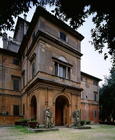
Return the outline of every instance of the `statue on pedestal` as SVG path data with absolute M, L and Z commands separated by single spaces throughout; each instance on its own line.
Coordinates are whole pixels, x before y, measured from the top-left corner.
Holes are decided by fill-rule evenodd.
M 52 126 L 52 122 L 51 121 L 52 117 L 52 113 L 48 107 L 45 111 L 45 127 L 47 128 L 51 128 Z
M 80 127 L 80 112 L 81 111 L 77 110 L 75 111 L 74 111 L 72 115 L 74 120 L 74 126 L 79 127 Z

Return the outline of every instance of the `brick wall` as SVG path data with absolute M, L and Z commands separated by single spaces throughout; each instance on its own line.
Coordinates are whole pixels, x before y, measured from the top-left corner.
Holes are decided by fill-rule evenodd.
M 12 125 L 16 122 L 15 121 L 22 119 L 24 117 L 18 116 L 4 116 L 0 115 L 0 125 Z

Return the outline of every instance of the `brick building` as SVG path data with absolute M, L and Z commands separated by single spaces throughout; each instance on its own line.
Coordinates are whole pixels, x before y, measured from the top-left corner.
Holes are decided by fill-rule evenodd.
M 16 120 L 20 118 L 32 119 L 36 119 L 40 124 L 44 124 L 44 110 L 48 107 L 52 112 L 53 116 L 52 120 L 55 125 L 61 125 L 70 126 L 73 121 L 72 114 L 76 109 L 81 110 L 81 120 L 90 120 L 94 122 L 98 122 L 99 106 L 99 102 L 98 83 L 100 79 L 82 72 L 80 71 L 81 51 L 81 42 L 84 38 L 81 34 L 74 30 L 57 18 L 39 6 L 36 10 L 31 22 L 31 24 L 24 19 L 18 18 L 13 39 L 9 39 L 5 33 L 3 39 L 3 45 L 4 47 L 0 49 L 0 124 L 12 124 Z

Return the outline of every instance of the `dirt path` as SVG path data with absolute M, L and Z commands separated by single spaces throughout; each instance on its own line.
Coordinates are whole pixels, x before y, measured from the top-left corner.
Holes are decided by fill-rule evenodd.
M 17 131 L 14 131 L 13 129 L 13 132 L 11 127 L 0 127 L 0 140 L 18 140 L 23 139 L 24 135 L 21 133 Z
M 12 128 L 13 127 L 0 127 L 0 140 L 69 140 L 71 137 L 71 135 L 68 135 L 68 131 L 69 133 L 74 132 L 72 129 L 66 128 L 60 128 L 59 131 L 42 132 L 38 133 L 24 133 Z
M 26 133 L 20 131 L 14 127 L 0 127 L 0 140 L 93 140 L 91 139 L 96 140 L 115 140 L 115 127 L 106 126 L 102 126 L 98 125 L 96 126 L 92 126 L 92 129 L 88 130 L 81 130 L 69 128 L 59 128 L 59 131 L 42 132 L 36 133 L 28 133 L 27 129 L 26 128 Z

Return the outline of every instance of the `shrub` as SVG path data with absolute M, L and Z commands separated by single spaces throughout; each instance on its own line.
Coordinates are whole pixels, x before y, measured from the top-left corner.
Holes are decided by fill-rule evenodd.
M 36 119 L 32 118 L 30 121 L 32 122 L 36 122 Z
M 87 120 L 86 123 L 87 124 L 91 124 L 91 121 Z
M 34 121 L 29 121 L 28 123 L 28 127 L 32 128 L 36 128 L 40 126 L 39 125 L 37 121 L 33 120 Z
M 81 120 L 80 122 L 81 126 L 85 125 L 85 120 Z
M 16 120 L 15 125 L 18 125 L 27 126 L 27 122 L 30 120 L 25 119 L 21 119 L 17 121 Z

